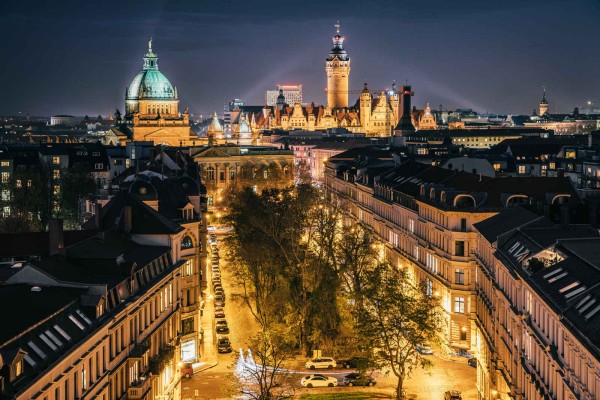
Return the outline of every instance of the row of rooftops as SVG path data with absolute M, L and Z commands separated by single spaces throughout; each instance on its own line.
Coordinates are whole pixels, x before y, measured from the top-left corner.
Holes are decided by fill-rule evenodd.
M 579 204 L 580 201 L 568 178 L 560 177 L 549 178 L 545 177 L 515 177 L 493 178 L 467 172 L 453 170 L 406 160 L 397 148 L 381 147 L 364 147 L 353 149 L 330 158 L 326 163 L 336 176 L 342 179 L 373 188 L 376 195 L 394 201 L 394 194 L 399 193 L 417 198 L 421 201 L 445 208 L 455 208 L 479 210 L 499 209 L 512 205 L 517 198 L 526 198 L 527 204 Z
M 597 250 L 600 245 L 600 235 L 597 229 L 593 229 L 588 225 L 556 225 L 549 220 L 521 207 L 513 207 L 505 210 L 495 216 L 475 224 L 475 229 L 491 244 L 495 244 L 496 256 L 515 274 L 525 281 L 560 318 L 562 322 L 596 357 L 600 358 L 600 257 Z M 530 263 L 535 258 L 536 264 Z
M 12 249 L 3 245 L 0 254 L 0 273 L 0 303 L 7 305 L 0 310 L 0 319 L 4 322 L 0 331 L 0 359 L 4 365 L 10 365 L 20 353 L 24 364 L 24 375 L 10 384 L 12 390 L 16 391 L 25 386 L 43 370 L 61 358 L 96 329 L 107 321 L 107 317 L 121 309 L 133 295 L 140 295 L 179 264 L 172 261 L 170 247 L 143 245 L 134 241 L 132 235 L 170 235 L 183 231 L 181 226 L 150 207 L 137 197 L 124 189 L 101 210 L 98 216 L 83 226 L 84 231 L 62 232 L 62 224 L 51 224 L 50 233 L 19 234 L 21 244 Z M 0 241 L 13 240 L 9 235 L 0 235 Z

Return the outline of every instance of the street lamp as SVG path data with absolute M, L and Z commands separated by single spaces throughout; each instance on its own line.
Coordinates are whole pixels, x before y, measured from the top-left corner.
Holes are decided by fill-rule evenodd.
M 220 224 L 221 213 L 219 212 L 218 211 L 216 215 L 217 217 L 217 225 L 221 225 Z

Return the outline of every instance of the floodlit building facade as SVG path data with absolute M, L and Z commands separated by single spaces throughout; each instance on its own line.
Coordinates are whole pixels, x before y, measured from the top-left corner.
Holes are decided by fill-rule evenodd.
M 531 177 L 493 178 L 411 162 L 400 163 L 398 154 L 374 149 L 354 149 L 333 157 L 326 162 L 325 187 L 347 203 L 350 216 L 370 226 L 384 244 L 380 253 L 399 268 L 407 268 L 414 283 L 422 283 L 429 295 L 440 299 L 443 327 L 440 336 L 443 351 L 470 351 L 478 360 L 478 391 L 480 399 L 590 399 L 597 398 L 600 379 L 598 372 L 598 322 L 595 318 L 600 309 L 596 302 L 596 285 L 600 270 L 592 249 L 599 243 L 598 232 L 587 227 L 576 226 L 566 229 L 553 223 L 552 218 L 568 224 L 570 207 L 580 204 L 577 194 L 567 178 L 535 178 Z M 533 272 L 522 266 L 532 257 L 540 258 L 542 267 Z M 531 203 L 551 217 L 542 217 L 519 206 Z M 515 232 L 514 229 L 534 221 L 542 230 Z M 581 243 L 567 241 L 581 238 Z

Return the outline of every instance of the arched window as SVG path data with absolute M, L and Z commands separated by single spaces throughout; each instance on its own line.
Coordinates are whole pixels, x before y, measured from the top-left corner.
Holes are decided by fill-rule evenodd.
M 469 195 L 460 195 L 455 198 L 454 202 L 454 206 L 458 208 L 473 208 L 477 205 L 473 197 Z
M 523 204 L 527 204 L 528 200 L 528 197 L 524 195 L 511 195 L 507 200 L 506 207 L 510 207 L 519 205 Z
M 554 198 L 552 200 L 552 204 L 555 205 L 560 205 L 567 204 L 569 200 L 570 196 L 571 195 L 565 194 L 561 194 L 554 196 Z
M 436 189 L 432 188 L 431 187 L 429 195 L 430 199 L 435 199 L 435 190 Z
M 185 236 L 182 241 L 180 249 L 183 250 L 185 250 L 190 249 L 194 247 L 192 238 L 189 236 Z

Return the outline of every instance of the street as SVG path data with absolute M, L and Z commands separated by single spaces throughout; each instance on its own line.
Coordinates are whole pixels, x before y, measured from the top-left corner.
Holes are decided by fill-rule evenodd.
M 235 352 L 241 348 L 246 352 L 251 337 L 258 332 L 258 326 L 245 304 L 239 299 L 231 298 L 238 292 L 232 283 L 231 274 L 225 259 L 226 251 L 222 242 L 223 236 L 218 234 L 218 243 L 222 284 L 226 295 L 225 314 L 230 331 L 228 335 L 234 352 L 227 354 L 218 354 L 216 350 L 217 337 L 221 335 L 215 334 L 214 303 L 211 281 L 213 277 L 209 261 L 207 271 L 208 289 L 204 296 L 206 300 L 203 325 L 205 336 L 203 358 L 216 362 L 215 366 L 197 373 L 191 379 L 182 379 L 182 400 L 231 399 L 235 393 L 235 384 L 233 372 L 237 357 Z M 476 369 L 467 365 L 467 359 L 459 357 L 451 359 L 447 357 L 441 358 L 437 356 L 442 350 L 434 348 L 436 354 L 429 356 L 434 363 L 433 367 L 426 371 L 417 368 L 412 376 L 404 385 L 409 399 L 443 399 L 445 390 L 460 390 L 464 400 L 477 400 L 477 394 L 475 386 L 476 378 Z M 299 382 L 302 376 L 317 373 L 336 377 L 341 382 L 344 376 L 353 371 L 336 369 L 324 372 L 303 370 L 304 358 L 293 363 L 297 365 L 298 383 L 295 393 L 330 393 L 339 391 L 372 393 L 374 398 L 390 398 L 397 383 L 396 377 L 391 374 L 386 375 L 382 372 L 375 372 L 373 376 L 378 383 L 373 387 L 346 387 L 342 385 L 334 388 L 317 388 L 309 389 L 300 387 Z

